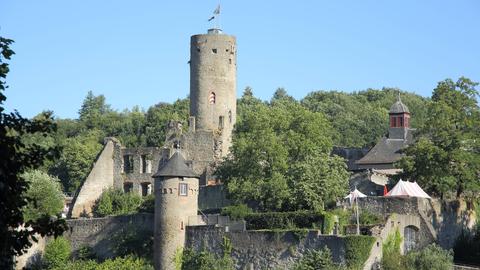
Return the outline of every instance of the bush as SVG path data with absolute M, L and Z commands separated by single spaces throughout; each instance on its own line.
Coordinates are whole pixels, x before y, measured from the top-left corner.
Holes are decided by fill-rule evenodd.
M 69 241 L 63 237 L 56 237 L 53 241 L 49 242 L 45 248 L 45 252 L 43 260 L 47 268 L 54 268 L 63 266 L 68 260 L 70 256 L 71 251 L 71 247 Z
M 79 248 L 78 252 L 78 256 L 77 256 L 79 260 L 86 260 L 95 259 L 96 257 L 96 255 L 92 247 L 91 247 L 87 245 L 83 245 Z
M 245 216 L 245 220 L 247 224 L 247 229 L 251 230 L 268 229 L 283 229 L 302 228 L 323 227 L 324 215 L 323 213 L 315 211 L 297 211 L 295 212 L 276 212 L 254 213 Z
M 151 194 L 143 198 L 143 201 L 139 207 L 138 211 L 141 212 L 148 213 L 152 213 L 153 215 L 155 208 L 155 198 L 154 194 Z
M 153 233 L 144 229 L 139 228 L 132 224 L 129 224 L 128 226 L 116 232 L 112 237 L 112 249 L 116 256 L 120 256 L 121 257 L 129 255 L 133 255 L 137 257 L 145 258 L 150 260 L 153 256 Z
M 360 211 L 359 219 L 359 223 L 363 225 L 370 225 L 379 224 L 383 223 L 382 217 L 379 216 L 366 210 L 362 210 L 364 211 Z
M 62 266 L 56 267 L 52 269 L 57 270 L 153 270 L 153 266 L 143 259 L 129 256 L 123 258 L 119 257 L 120 258 L 109 259 L 101 263 L 96 262 L 92 260 L 82 260 L 72 261 L 67 263 Z
M 406 255 L 406 269 L 419 270 L 448 270 L 453 269 L 453 260 L 452 251 L 443 250 L 442 248 L 435 244 L 432 244 L 419 251 L 410 252 L 410 253 Z
M 94 212 L 95 216 L 101 217 L 111 215 L 122 215 L 129 214 L 137 212 L 142 202 L 142 198 L 140 195 L 130 192 L 124 193 L 122 190 L 110 188 L 103 192 L 101 196 L 97 201 L 94 207 Z
M 230 256 L 224 256 L 220 258 L 215 257 L 212 253 L 206 251 L 196 252 L 191 249 L 184 249 L 182 257 L 181 270 L 233 270 L 234 268 L 233 262 Z
M 345 245 L 345 258 L 347 263 L 348 269 L 363 269 L 363 266 L 370 254 L 370 252 L 375 242 L 375 238 L 371 236 L 359 235 L 351 235 L 344 237 Z
M 241 205 L 236 205 L 224 207 L 221 212 L 222 216 L 223 215 L 229 216 L 232 220 L 239 220 L 243 219 L 250 214 L 252 214 L 252 209 L 248 207 L 248 206 L 244 204 L 239 204 Z
M 331 251 L 326 247 L 321 250 L 308 250 L 302 258 L 293 266 L 293 270 L 315 270 L 319 269 L 328 270 L 335 270 L 346 269 L 340 265 L 333 262 L 332 257 Z
M 402 256 L 401 257 L 400 247 L 402 240 L 400 233 L 397 229 L 393 234 L 388 235 L 382 247 L 382 254 L 383 252 L 381 263 L 382 269 L 387 270 L 399 270 L 404 269 L 404 264 Z

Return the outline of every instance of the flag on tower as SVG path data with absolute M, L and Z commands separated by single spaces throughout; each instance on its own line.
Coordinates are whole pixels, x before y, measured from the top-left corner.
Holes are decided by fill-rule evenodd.
M 209 19 L 207 20 L 209 21 L 213 21 L 211 20 L 215 19 L 215 15 L 219 15 L 220 13 L 220 5 L 217 6 L 217 7 L 213 12 L 214 15 Z
M 215 10 L 214 10 L 213 14 L 215 15 L 219 15 L 220 13 L 220 6 L 219 4 Z

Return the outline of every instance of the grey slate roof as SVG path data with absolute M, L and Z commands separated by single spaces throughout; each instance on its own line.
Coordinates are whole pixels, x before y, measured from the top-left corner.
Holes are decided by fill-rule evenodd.
M 393 104 L 390 109 L 390 114 L 406 113 L 410 113 L 408 107 L 399 100 Z
M 399 139 L 389 139 L 384 137 L 381 141 L 376 144 L 365 156 L 356 162 L 356 164 L 377 164 L 392 163 L 397 161 L 403 156 L 400 152 L 406 145 L 405 140 Z
M 198 178 L 198 176 L 194 173 L 192 169 L 187 166 L 184 157 L 178 152 L 176 152 L 167 162 L 167 163 L 158 170 L 152 177 L 156 178 L 157 177 L 189 177 Z

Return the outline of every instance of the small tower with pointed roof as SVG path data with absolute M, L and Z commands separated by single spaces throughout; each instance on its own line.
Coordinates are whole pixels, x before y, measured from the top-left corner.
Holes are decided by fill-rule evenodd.
M 181 153 L 177 150 L 164 166 L 159 169 L 152 177 L 154 178 L 155 198 L 154 249 L 154 262 L 156 270 L 175 269 L 174 257 L 177 250 L 184 247 L 185 241 L 185 230 L 190 216 L 196 216 L 198 209 L 198 199 L 199 185 L 198 176 L 188 167 L 184 158 Z
M 391 107 L 389 113 L 390 122 L 389 129 L 389 139 L 406 139 L 407 133 L 410 126 L 410 112 L 407 106 L 402 102 L 400 96 L 399 92 L 397 100 Z

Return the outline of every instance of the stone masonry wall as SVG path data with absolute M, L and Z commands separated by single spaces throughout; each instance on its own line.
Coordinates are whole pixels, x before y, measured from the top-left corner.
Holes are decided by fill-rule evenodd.
M 95 202 L 101 195 L 104 189 L 114 186 L 114 165 L 113 158 L 115 145 L 119 144 L 117 140 L 112 138 L 107 138 L 105 145 L 95 162 L 92 169 L 86 179 L 82 184 L 80 191 L 75 197 L 73 207 L 71 211 L 71 217 L 79 217 L 83 215 L 90 215 L 92 211 L 92 208 Z
M 231 255 L 235 263 L 236 269 L 288 269 L 303 256 L 306 250 L 315 249 L 321 249 L 326 246 L 331 250 L 335 262 L 344 262 L 345 258 L 345 251 L 343 238 L 339 236 L 327 235 L 319 235 L 319 231 L 311 231 L 304 237 L 298 237 L 290 232 L 285 233 L 281 232 L 261 231 L 229 232 L 225 232 L 224 228 L 220 228 L 212 226 L 196 226 L 194 227 L 187 227 L 186 247 L 199 251 L 204 249 L 219 255 L 223 254 L 222 245 L 225 236 L 230 240 L 233 248 Z
M 82 219 L 68 220 L 67 222 L 69 230 L 64 233 L 65 237 L 70 240 L 72 246 L 72 250 L 75 254 L 81 246 L 87 246 L 92 247 L 96 255 L 100 258 L 109 258 L 114 256 L 113 243 L 112 239 L 115 238 L 116 234 L 120 233 L 131 228 L 134 228 L 146 234 L 146 238 L 153 237 L 154 221 L 154 215 L 145 213 L 143 214 L 139 214 L 124 216 L 120 216 L 100 218 Z

